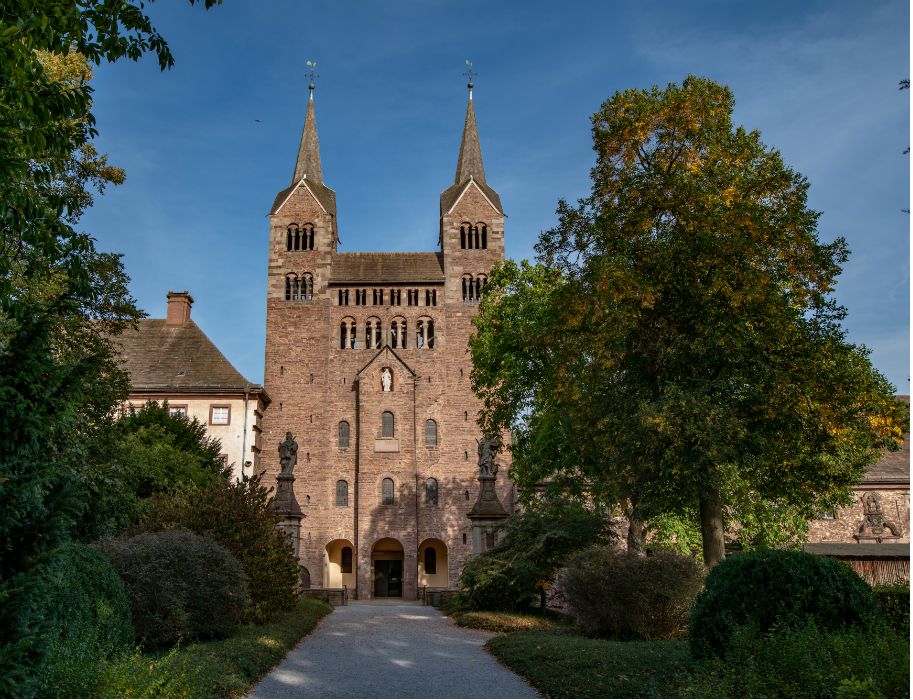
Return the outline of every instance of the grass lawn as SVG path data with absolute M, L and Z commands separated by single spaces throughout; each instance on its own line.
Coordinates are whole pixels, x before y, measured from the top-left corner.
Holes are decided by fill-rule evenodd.
M 679 697 L 688 680 L 691 664 L 687 641 L 615 641 L 587 638 L 575 635 L 551 632 L 520 632 L 490 639 L 486 646 L 500 661 L 520 675 L 547 697 L 616 698 L 647 697 Z
M 286 612 L 277 620 L 268 624 L 242 626 L 234 636 L 220 641 L 195 643 L 158 654 L 137 652 L 108 663 L 101 673 L 95 697 L 151 698 L 156 697 L 241 697 L 303 637 L 309 633 L 332 608 L 322 602 L 311 599 L 301 599 L 293 610 Z

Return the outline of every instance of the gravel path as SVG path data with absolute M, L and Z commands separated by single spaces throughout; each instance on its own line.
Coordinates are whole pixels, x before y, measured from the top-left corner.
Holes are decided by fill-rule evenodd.
M 250 698 L 532 698 L 539 697 L 522 679 L 502 666 L 481 647 L 491 634 L 456 627 L 436 609 L 408 603 L 356 603 L 337 609 L 324 619 L 316 631 L 306 638 L 254 688 Z

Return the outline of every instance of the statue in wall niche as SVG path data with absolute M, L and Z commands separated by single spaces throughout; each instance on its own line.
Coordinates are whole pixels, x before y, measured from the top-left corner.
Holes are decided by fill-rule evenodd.
M 901 528 L 896 524 L 885 517 L 878 495 L 870 492 L 863 499 L 864 518 L 853 537 L 858 541 L 867 540 L 874 540 L 879 543 L 885 540 L 892 540 L 901 537 Z M 890 532 L 889 536 L 886 531 Z
M 478 464 L 480 471 L 480 476 L 485 477 L 496 477 L 498 466 L 495 461 L 495 456 L 502 444 L 500 436 L 493 436 L 487 435 L 478 441 Z
M 382 388 L 384 392 L 390 392 L 392 389 L 392 371 L 388 368 L 384 368 L 381 374 L 381 378 Z
M 287 432 L 285 440 L 278 447 L 280 459 L 281 470 L 281 474 L 286 475 L 291 475 L 297 462 L 298 443 L 294 439 L 291 432 Z

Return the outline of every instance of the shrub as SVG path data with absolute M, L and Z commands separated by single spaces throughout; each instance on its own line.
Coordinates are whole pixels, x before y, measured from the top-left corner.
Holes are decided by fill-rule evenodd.
M 35 667 L 33 681 L 28 693 L 37 697 L 88 697 L 95 686 L 99 667 L 105 659 L 125 649 L 132 644 L 134 632 L 131 622 L 130 604 L 122 582 L 104 555 L 87 545 L 71 543 L 56 550 L 46 578 L 46 593 L 36 614 L 50 624 L 46 639 L 46 652 L 43 661 Z
M 797 627 L 783 627 L 762 634 L 754 624 L 738 628 L 733 632 L 723 658 L 706 659 L 694 668 L 690 686 L 684 696 L 705 697 L 909 697 L 909 639 L 886 629 L 851 628 L 838 631 L 823 632 L 813 622 Z
M 772 629 L 806 624 L 811 619 L 821 631 L 837 630 L 852 625 L 870 625 L 877 617 L 877 608 L 874 596 L 868 585 L 845 564 L 837 560 L 796 551 L 761 551 L 733 555 L 712 568 L 705 582 L 705 590 L 698 596 L 691 613 L 689 635 L 692 653 L 697 658 L 722 654 L 737 627 L 752 624 L 763 634 Z
M 470 608 L 481 610 L 514 610 L 532 605 L 536 591 L 534 587 L 526 586 L 516 575 L 516 568 L 503 558 L 489 552 L 474 558 L 467 563 L 461 575 L 461 582 L 465 592 L 465 600 Z
M 106 554 L 124 582 L 131 605 L 137 637 L 146 644 L 155 647 L 169 646 L 181 639 L 213 639 L 227 636 L 233 632 L 249 602 L 248 578 L 240 564 L 229 552 L 210 538 L 183 531 L 163 531 L 100 541 L 97 546 Z
M 897 632 L 905 635 L 909 635 L 910 615 L 910 589 L 908 583 L 892 586 L 882 586 L 874 588 L 874 592 L 885 621 L 887 625 Z
M 294 606 L 297 599 L 299 568 L 287 536 L 276 528 L 279 519 L 269 510 L 270 492 L 260 485 L 259 476 L 238 482 L 219 481 L 202 489 L 187 487 L 169 495 L 154 497 L 149 513 L 130 531 L 139 532 L 181 529 L 210 537 L 231 552 L 241 563 L 249 577 L 252 602 L 242 619 L 246 622 L 263 622 Z
M 702 586 L 703 568 L 693 558 L 671 552 L 662 552 L 646 557 L 636 557 L 614 553 L 610 547 L 594 547 L 578 553 L 568 563 L 559 580 L 569 611 L 585 634 L 618 638 L 651 640 L 675 638 L 686 634 L 689 609 Z

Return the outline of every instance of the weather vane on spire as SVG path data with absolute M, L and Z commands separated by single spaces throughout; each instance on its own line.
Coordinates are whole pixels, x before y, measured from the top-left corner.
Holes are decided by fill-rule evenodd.
M 463 75 L 467 75 L 469 80 L 467 86 L 469 90 L 469 96 L 472 100 L 473 76 L 479 75 L 473 70 L 473 65 L 472 60 L 466 59 L 465 63 L 467 66 L 467 71 Z
M 312 94 L 315 87 L 315 79 L 320 76 L 316 71 L 317 63 L 309 59 L 305 62 L 309 70 L 305 74 L 309 79 L 309 89 Z

